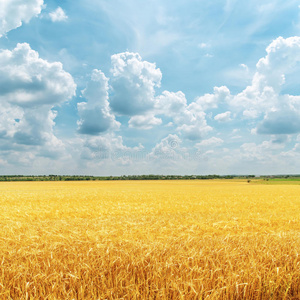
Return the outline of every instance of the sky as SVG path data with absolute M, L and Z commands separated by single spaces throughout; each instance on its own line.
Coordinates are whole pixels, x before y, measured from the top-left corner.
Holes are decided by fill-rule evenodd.
M 283 174 L 300 174 L 300 1 L 259 0 L 188 0 L 184 1 L 172 0 L 76 0 L 0 0 L 0 175 L 29 174 L 88 175 L 179 174 L 183 175 L 228 174 L 249 174 L 260 175 Z

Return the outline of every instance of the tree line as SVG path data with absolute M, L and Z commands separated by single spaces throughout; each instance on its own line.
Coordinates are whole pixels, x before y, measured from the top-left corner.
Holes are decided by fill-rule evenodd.
M 262 176 L 248 175 L 215 175 L 217 174 L 209 175 L 157 175 L 151 174 L 149 175 L 133 175 L 111 176 L 101 176 L 79 175 L 0 175 L 0 182 L 3 181 L 91 181 L 122 180 L 194 180 L 198 179 L 202 180 L 217 179 L 251 179 L 256 178 L 265 180 L 283 178 L 287 179 L 298 178 L 300 179 L 300 175 L 267 175 Z

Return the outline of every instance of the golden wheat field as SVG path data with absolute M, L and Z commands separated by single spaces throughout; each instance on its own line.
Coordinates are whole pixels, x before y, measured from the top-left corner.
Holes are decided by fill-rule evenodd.
M 300 185 L 261 185 L 244 181 L 224 180 L 196 181 L 131 181 L 79 182 L 9 182 L 0 184 L 0 299 L 300 299 Z

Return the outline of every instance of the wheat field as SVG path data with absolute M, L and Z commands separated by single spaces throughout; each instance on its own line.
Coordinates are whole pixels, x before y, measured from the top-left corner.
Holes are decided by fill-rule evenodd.
M 9 182 L 0 184 L 0 299 L 300 299 L 300 185 L 262 185 L 239 180 L 220 180 L 200 181 L 189 181 L 43 182 Z

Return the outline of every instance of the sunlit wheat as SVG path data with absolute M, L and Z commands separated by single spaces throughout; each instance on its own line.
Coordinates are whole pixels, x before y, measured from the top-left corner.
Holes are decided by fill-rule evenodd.
M 259 185 L 242 181 L 129 181 L 107 182 L 60 182 L 0 183 L 0 299 L 300 299 L 300 185 Z

